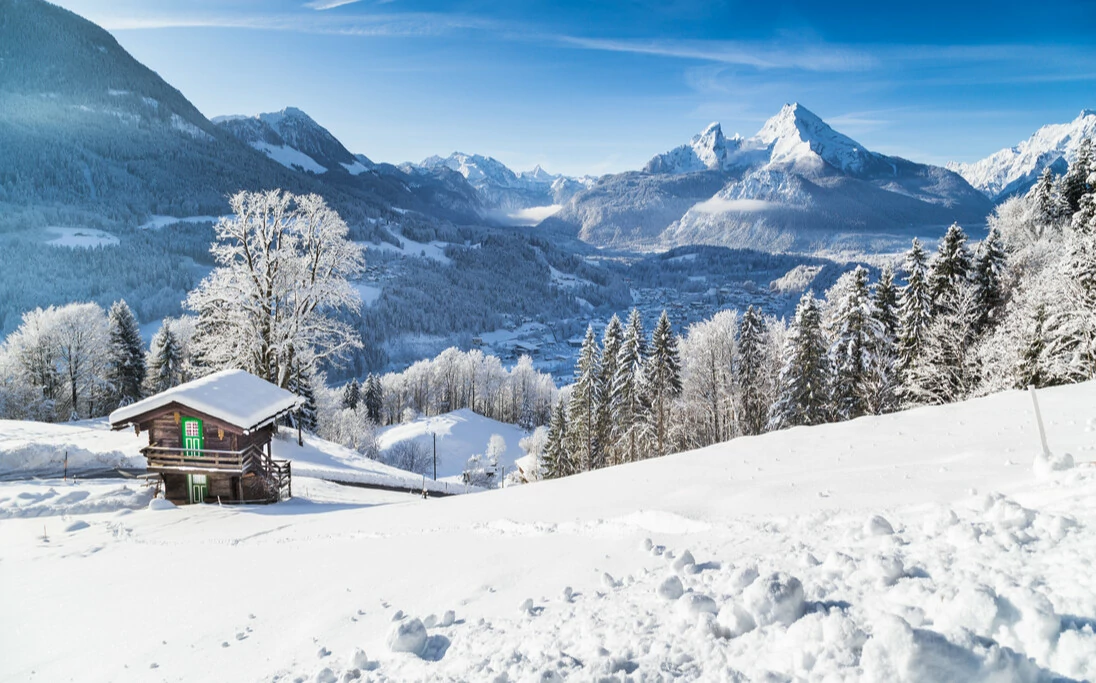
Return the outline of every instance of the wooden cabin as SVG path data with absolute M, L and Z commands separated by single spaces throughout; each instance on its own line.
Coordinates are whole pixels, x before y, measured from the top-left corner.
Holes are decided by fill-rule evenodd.
M 278 419 L 299 409 L 305 400 L 292 393 L 242 370 L 226 370 L 189 382 L 114 411 L 108 418 L 113 430 L 133 428 L 137 434 L 148 433 L 149 444 L 141 451 L 147 460 L 149 472 L 159 474 L 166 499 L 178 504 L 210 502 L 233 503 L 261 503 L 274 502 L 291 496 L 291 467 L 289 461 L 274 459 L 271 445 Z

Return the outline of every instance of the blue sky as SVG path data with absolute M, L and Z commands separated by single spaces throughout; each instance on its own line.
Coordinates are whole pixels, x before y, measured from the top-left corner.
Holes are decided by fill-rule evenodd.
M 353 150 L 393 164 L 457 150 L 493 155 L 519 171 L 538 163 L 551 172 L 600 174 L 640 167 L 650 157 L 686 141 L 711 121 L 721 121 L 725 132 L 751 135 L 786 102 L 798 101 L 868 148 L 925 162 L 972 161 L 1027 137 L 1042 124 L 1072 120 L 1082 108 L 1096 107 L 1096 2 L 802 2 L 627 0 L 615 2 L 349 0 L 60 0 L 60 4 L 110 29 L 124 47 L 184 93 L 207 116 L 277 110 L 290 105 L 303 109 Z

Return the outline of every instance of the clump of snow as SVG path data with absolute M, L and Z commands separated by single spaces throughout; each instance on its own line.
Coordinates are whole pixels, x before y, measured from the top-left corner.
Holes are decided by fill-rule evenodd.
M 388 648 L 394 652 L 402 652 L 420 654 L 424 651 L 427 641 L 427 631 L 420 619 L 414 618 L 397 622 L 392 626 L 387 639 Z
M 696 562 L 692 554 L 689 550 L 686 550 L 672 562 L 672 567 L 676 573 L 692 573 L 695 569 Z
M 804 590 L 799 579 L 782 572 L 778 572 L 756 579 L 742 594 L 744 605 L 758 626 L 765 626 L 776 623 L 789 625 L 801 617 L 805 610 Z
M 163 498 L 154 498 L 148 502 L 148 509 L 154 511 L 170 510 L 176 508 L 176 505 L 170 501 Z
M 355 648 L 348 661 L 349 668 L 362 670 L 368 668 L 369 664 L 369 660 L 365 651 L 360 648 Z
M 702 613 L 716 615 L 719 611 L 716 601 L 709 596 L 694 592 L 685 594 L 677 601 L 675 608 L 680 616 L 689 619 L 694 619 Z
M 873 515 L 867 519 L 864 525 L 864 533 L 869 536 L 879 536 L 892 535 L 894 531 L 893 527 L 887 519 L 879 515 Z
M 755 629 L 756 624 L 751 614 L 746 609 L 736 602 L 727 602 L 719 611 L 717 617 L 717 624 L 720 628 L 718 635 L 725 638 L 735 638 Z
M 674 601 L 680 598 L 684 593 L 684 588 L 680 579 L 675 575 L 670 575 L 663 580 L 657 587 L 657 592 L 658 596 L 666 600 Z
M 452 626 L 455 622 L 456 619 L 454 610 L 447 610 L 443 615 L 438 625 L 443 628 Z
M 1043 479 L 1051 477 L 1056 472 L 1072 469 L 1074 465 L 1074 459 L 1069 453 L 1057 454 L 1040 452 L 1035 457 L 1033 463 L 1033 470 L 1036 476 Z

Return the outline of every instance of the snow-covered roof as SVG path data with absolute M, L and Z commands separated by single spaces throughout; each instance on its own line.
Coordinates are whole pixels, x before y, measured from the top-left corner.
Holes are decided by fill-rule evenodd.
M 178 386 L 112 412 L 109 417 L 112 428 L 123 426 L 135 418 L 173 403 L 177 403 L 221 420 L 245 430 L 252 429 L 287 411 L 297 408 L 303 403 L 304 399 L 261 378 L 242 370 L 224 370 Z

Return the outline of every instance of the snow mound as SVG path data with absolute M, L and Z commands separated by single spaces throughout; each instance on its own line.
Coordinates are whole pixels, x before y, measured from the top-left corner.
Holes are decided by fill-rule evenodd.
M 777 572 L 757 579 L 745 590 L 742 597 L 746 608 L 758 626 L 765 626 L 778 623 L 788 626 L 804 615 L 805 608 L 804 591 L 802 585 L 798 579 L 785 573 Z
M 1033 470 L 1036 476 L 1043 479 L 1051 477 L 1053 473 L 1071 469 L 1074 465 L 1074 459 L 1070 454 L 1066 453 L 1061 454 L 1045 453 L 1040 452 L 1035 457 L 1033 463 Z
M 154 511 L 170 510 L 176 508 L 176 505 L 170 501 L 162 498 L 154 498 L 148 502 L 148 509 Z
M 389 649 L 394 652 L 402 652 L 420 654 L 424 651 L 427 641 L 427 631 L 421 620 L 415 618 L 399 621 L 393 625 L 388 635 L 387 642 Z

